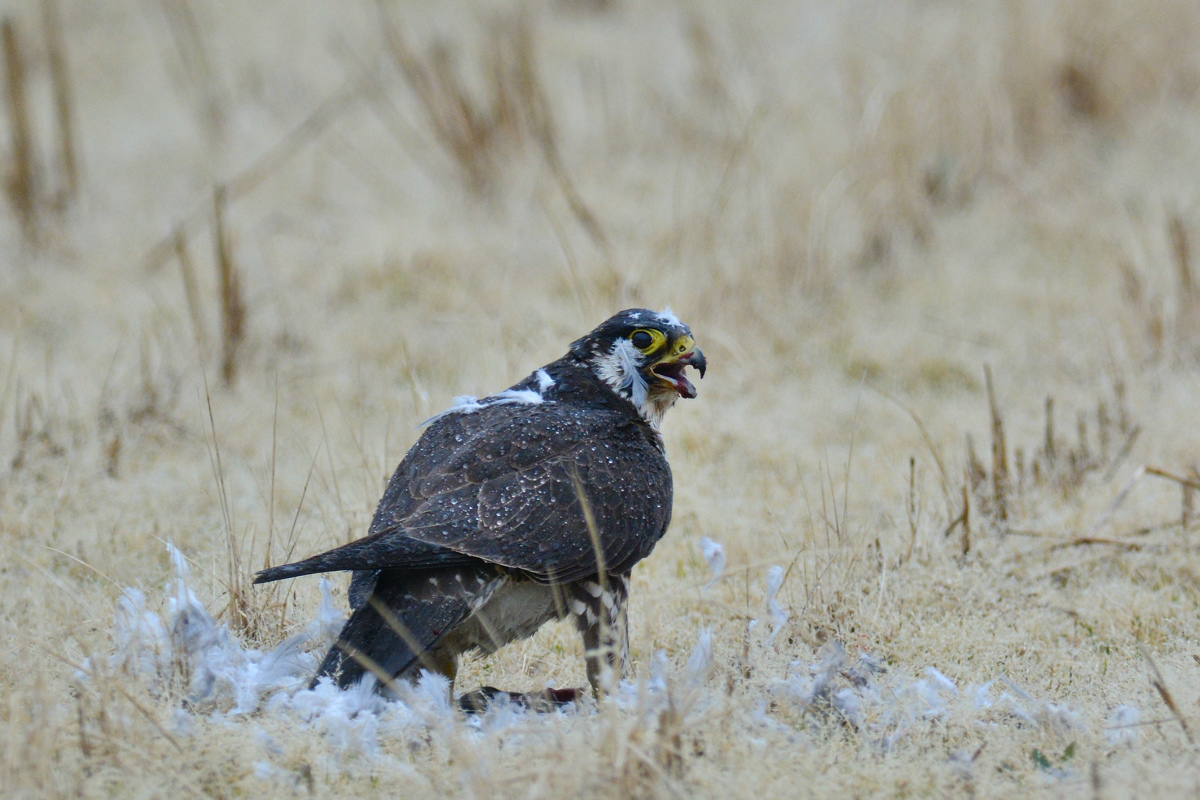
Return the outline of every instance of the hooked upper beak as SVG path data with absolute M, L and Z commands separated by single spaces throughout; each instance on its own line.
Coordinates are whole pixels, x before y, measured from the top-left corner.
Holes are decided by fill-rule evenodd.
M 678 359 L 679 363 L 685 364 L 691 366 L 697 370 L 702 380 L 706 371 L 706 359 L 700 348 L 693 348 L 690 352 Z
M 658 377 L 670 383 L 681 397 L 690 399 L 696 397 L 697 393 L 695 388 L 685 375 L 685 367 L 690 366 L 696 369 L 703 379 L 706 370 L 707 362 L 700 348 L 693 347 L 676 358 L 671 358 L 660 362 L 652 368 L 653 373 Z

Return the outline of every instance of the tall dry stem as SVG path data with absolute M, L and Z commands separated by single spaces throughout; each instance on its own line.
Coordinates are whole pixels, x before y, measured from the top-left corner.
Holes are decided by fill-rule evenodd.
M 994 514 L 997 519 L 1003 522 L 1008 519 L 1008 503 L 1009 475 L 1007 451 L 1003 423 L 996 400 L 990 366 L 985 365 L 984 369 L 991 421 L 992 443 L 992 476 L 994 504 Z
M 77 194 L 79 182 L 77 153 L 75 141 L 74 105 L 61 16 L 57 0 L 43 0 L 42 12 L 48 63 L 53 94 L 57 137 L 60 185 L 55 200 L 56 207 L 62 208 Z
M 175 230 L 174 241 L 175 253 L 179 264 L 188 311 L 192 324 L 196 344 L 202 356 L 207 350 L 207 337 L 200 300 L 195 269 L 187 243 L 187 235 L 182 225 Z
M 246 312 L 241 292 L 239 273 L 232 254 L 232 249 L 226 234 L 225 220 L 226 210 L 226 191 L 222 185 L 214 189 L 214 248 L 216 255 L 220 287 L 220 302 L 222 314 L 222 377 L 226 386 L 232 386 L 236 380 L 237 368 L 237 350 L 243 338 Z
M 27 75 L 16 21 L 6 17 L 0 25 L 0 33 L 4 54 L 11 147 L 11 170 L 6 181 L 7 194 L 19 220 L 24 238 L 32 242 L 36 237 L 36 174 L 30 118 L 26 94 Z

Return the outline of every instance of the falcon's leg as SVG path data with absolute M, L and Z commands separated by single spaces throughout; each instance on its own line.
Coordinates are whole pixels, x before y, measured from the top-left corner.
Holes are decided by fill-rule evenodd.
M 627 606 L 629 574 L 608 576 L 607 587 L 596 581 L 582 581 L 571 586 L 568 606 L 583 637 L 587 675 L 595 696 L 598 700 L 606 693 L 612 691 L 625 676 L 629 657 L 629 644 L 627 618 Z

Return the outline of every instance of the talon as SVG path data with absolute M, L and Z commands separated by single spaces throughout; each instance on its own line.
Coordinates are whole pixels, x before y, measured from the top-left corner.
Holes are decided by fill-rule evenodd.
M 458 706 L 464 713 L 471 714 L 485 713 L 494 705 L 507 702 L 515 706 L 536 712 L 549 712 L 578 701 L 585 690 L 574 688 L 565 688 L 561 689 L 549 688 L 536 692 L 520 693 L 511 693 L 489 686 L 485 686 L 462 695 L 458 701 Z

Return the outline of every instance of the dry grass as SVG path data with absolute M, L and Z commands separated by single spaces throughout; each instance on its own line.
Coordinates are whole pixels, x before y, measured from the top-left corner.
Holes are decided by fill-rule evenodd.
M 9 203 L 0 230 L 0 556 L 0 781 L 9 796 L 471 795 L 618 797 L 836 795 L 1116 796 L 1189 793 L 1197 784 L 1197 524 L 1200 322 L 1194 165 L 1200 160 L 1200 14 L 1193 2 L 888 3 L 864 15 L 858 3 L 642 5 L 627 3 L 275 4 L 5 3 L 8 96 L 3 110 Z M 480 730 L 441 716 L 422 728 L 381 728 L 376 754 L 365 754 L 285 713 L 210 718 L 221 706 L 192 709 L 178 663 L 154 691 L 109 657 L 115 602 L 135 586 L 162 612 L 169 540 L 193 560 L 191 584 L 203 604 L 249 646 L 269 648 L 309 624 L 321 599 L 315 579 L 251 589 L 253 570 L 356 538 L 419 423 L 458 396 L 505 388 L 612 311 L 635 304 L 672 307 L 692 326 L 712 365 L 698 400 L 676 407 L 663 427 L 677 482 L 673 529 L 633 578 L 633 651 L 646 702 Z M 580 643 L 564 625 L 466 667 L 459 689 L 584 685 Z M 900 729 L 877 705 L 856 716 L 836 692 L 862 688 L 854 659 L 864 652 L 886 663 L 879 690 L 899 703 L 931 666 L 961 689 L 939 716 Z M 966 686 L 994 683 L 1030 715 L 973 707 Z M 699 537 L 722 543 L 727 567 L 711 588 Z M 802 697 L 791 690 L 823 659 L 830 688 Z M 712 666 L 698 673 L 686 666 L 704 628 L 711 630 Z M 55 192 L 33 185 L 48 169 L 76 199 L 54 216 Z
M 6 81 L 7 109 L 10 137 L 10 174 L 6 179 L 8 197 L 27 239 L 34 238 L 36 226 L 35 170 L 30 119 L 26 94 L 26 67 L 21 40 L 16 23 L 10 18 L 5 18 L 0 25 L 0 41 L 3 47 Z

